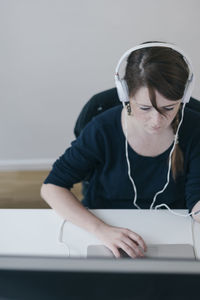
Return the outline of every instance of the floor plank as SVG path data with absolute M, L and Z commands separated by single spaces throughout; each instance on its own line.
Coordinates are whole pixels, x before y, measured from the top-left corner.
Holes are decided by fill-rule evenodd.
M 0 172 L 0 208 L 49 208 L 48 204 L 40 197 L 40 188 L 49 171 L 44 170 L 42 171 L 8 171 Z M 80 201 L 82 197 L 81 188 L 81 182 L 73 186 L 72 191 Z

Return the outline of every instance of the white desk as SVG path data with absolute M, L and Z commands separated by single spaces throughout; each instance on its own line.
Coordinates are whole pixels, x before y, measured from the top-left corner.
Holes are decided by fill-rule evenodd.
M 58 237 L 59 227 L 62 220 L 53 210 L 49 209 L 0 209 L 0 254 L 15 255 L 66 255 L 66 247 L 58 242 Z
M 25 255 L 53 255 L 60 256 L 67 255 L 68 251 L 66 245 L 58 243 L 58 238 L 59 230 L 62 220 L 52 209 L 0 209 L 0 254 Z M 93 210 L 93 213 L 108 223 L 112 225 L 129 228 L 142 236 L 147 244 L 166 243 L 187 243 L 193 245 L 192 230 L 192 218 L 177 217 L 165 210 L 149 211 L 151 210 Z M 63 241 L 70 246 L 70 254 L 73 256 L 85 256 L 88 244 L 103 244 L 96 237 L 82 229 L 72 224 L 67 222 L 64 227 L 63 234 Z M 197 257 L 200 258 L 200 224 L 194 222 L 194 233 Z M 184 210 L 177 210 L 177 212 L 184 213 L 188 212 Z

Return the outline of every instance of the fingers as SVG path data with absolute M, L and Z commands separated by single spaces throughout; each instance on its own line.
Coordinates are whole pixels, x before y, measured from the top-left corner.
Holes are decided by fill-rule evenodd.
M 137 246 L 139 245 L 134 242 L 129 238 L 124 238 L 123 241 L 125 245 L 126 250 L 122 247 L 121 247 L 128 255 L 132 257 L 136 255 L 138 257 L 144 257 L 144 254 L 140 247 Z
M 122 256 L 119 249 L 121 249 L 129 256 L 133 258 L 140 257 L 140 258 L 145 256 L 144 255 L 143 251 L 146 251 L 147 248 L 146 245 L 141 237 L 133 232 L 127 229 L 123 229 L 120 234 L 120 237 L 113 247 L 111 249 L 116 258 L 118 258 Z
M 127 244 L 124 242 L 120 242 L 118 245 L 118 246 L 110 248 L 112 251 L 115 257 L 118 258 L 122 257 L 124 256 L 120 253 L 121 251 L 119 250 L 123 250 L 129 257 L 134 258 L 141 257 L 139 258 L 144 257 L 144 256 L 142 252 L 137 245 L 132 242 L 131 245 L 131 246 Z M 130 244 L 130 241 L 126 241 L 129 242 Z
M 121 243 L 120 246 L 121 249 L 126 253 L 127 253 L 129 257 L 133 258 L 140 257 L 140 256 L 137 252 L 136 246 L 135 249 L 131 248 L 130 246 L 125 243 Z
M 116 258 L 120 258 L 121 256 L 118 248 L 114 247 L 112 248 L 110 248 Z
M 120 253 L 120 249 L 122 249 L 129 256 L 133 258 L 139 257 L 143 257 L 144 255 L 143 251 L 146 251 L 147 247 L 144 241 L 141 236 L 130 230 L 129 229 L 110 226 L 108 226 L 106 230 L 102 232 L 101 238 L 104 242 L 104 243 L 113 253 L 116 258 L 117 258 L 121 257 Z
M 128 235 L 133 241 L 137 242 L 137 243 L 145 252 L 147 249 L 147 247 L 143 239 L 142 238 L 142 237 L 135 233 L 127 229 L 128 231 Z

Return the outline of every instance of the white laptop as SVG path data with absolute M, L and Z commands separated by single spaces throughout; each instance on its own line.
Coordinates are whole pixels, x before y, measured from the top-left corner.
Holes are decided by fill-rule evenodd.
M 189 244 L 155 244 L 153 245 L 147 245 L 147 250 L 148 251 L 144 252 L 145 258 L 157 258 L 184 259 L 191 259 L 195 260 L 195 255 L 193 246 Z M 89 245 L 87 249 L 87 257 L 102 257 L 113 258 L 114 256 L 110 249 L 109 249 L 103 245 Z M 120 252 L 122 257 L 128 257 L 130 258 L 122 249 Z

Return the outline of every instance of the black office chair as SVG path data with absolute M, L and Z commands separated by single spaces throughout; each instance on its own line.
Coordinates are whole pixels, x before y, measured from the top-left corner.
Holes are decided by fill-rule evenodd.
M 81 111 L 75 124 L 74 131 L 76 138 L 79 136 L 82 130 L 92 118 L 108 109 L 118 105 L 122 105 L 118 97 L 117 91 L 115 87 L 111 89 L 107 90 L 94 95 L 85 105 Z M 200 112 L 200 101 L 197 100 L 191 97 L 190 102 L 186 105 L 191 109 Z M 83 196 L 87 194 L 86 193 L 88 188 L 90 178 L 92 171 L 91 173 L 87 175 L 82 183 L 82 192 Z
M 74 131 L 75 136 L 78 137 L 81 131 L 87 124 L 92 118 L 101 113 L 112 107 L 119 105 L 122 105 L 118 97 L 117 91 L 115 87 L 111 89 L 107 90 L 94 95 L 85 105 L 81 111 L 79 115 L 75 124 Z M 186 105 L 191 109 L 200 112 L 200 101 L 197 100 L 191 97 L 190 102 Z

